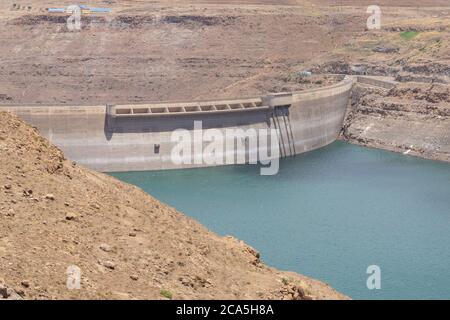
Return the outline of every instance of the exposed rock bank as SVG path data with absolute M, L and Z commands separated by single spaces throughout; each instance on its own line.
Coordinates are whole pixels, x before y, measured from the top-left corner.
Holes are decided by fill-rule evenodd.
M 390 9 L 383 8 L 384 22 L 381 30 L 365 31 L 356 35 L 353 40 L 329 55 L 328 59 L 319 59 L 312 71 L 316 73 L 335 73 L 355 75 L 389 76 L 399 83 L 396 89 L 385 90 L 357 84 L 354 88 L 352 104 L 345 121 L 342 138 L 350 142 L 366 146 L 380 148 L 436 160 L 450 161 L 450 37 L 449 10 L 441 10 L 431 13 L 423 9 L 423 13 L 413 18 L 407 18 L 409 8 L 404 10 L 405 17 L 388 17 L 394 12 Z
M 401 83 L 395 88 L 388 90 L 377 89 L 360 85 L 354 86 L 352 105 L 346 118 L 342 134 L 343 139 L 350 142 L 366 146 L 380 148 L 430 159 L 446 161 L 450 162 L 450 86 L 442 84 L 412 83 Z

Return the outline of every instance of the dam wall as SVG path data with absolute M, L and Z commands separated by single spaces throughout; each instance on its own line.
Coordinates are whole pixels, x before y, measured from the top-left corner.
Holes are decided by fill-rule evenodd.
M 353 82 L 352 78 L 347 77 L 340 82 L 331 86 L 296 92 L 275 94 L 262 97 L 209 101 L 151 103 L 143 104 L 81 106 L 33 105 L 16 105 L 0 106 L 0 111 L 10 111 L 37 128 L 41 134 L 63 150 L 68 158 L 78 163 L 99 171 L 107 172 L 157 170 L 210 166 L 215 164 L 207 163 L 174 163 L 171 154 L 178 142 L 173 140 L 172 132 L 180 128 L 195 135 L 196 131 L 195 122 L 201 121 L 202 129 L 215 129 L 225 133 L 226 129 L 277 129 L 280 157 L 288 157 L 322 147 L 336 140 L 341 130 Z M 260 151 L 261 145 L 250 145 L 246 150 L 246 159 Z

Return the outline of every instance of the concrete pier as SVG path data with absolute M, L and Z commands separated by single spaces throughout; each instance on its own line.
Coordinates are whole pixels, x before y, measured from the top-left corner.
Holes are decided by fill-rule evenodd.
M 353 82 L 352 78 L 347 77 L 340 82 L 331 86 L 296 92 L 275 94 L 262 97 L 209 101 L 149 103 L 145 104 L 83 106 L 46 106 L 38 105 L 18 106 L 14 105 L 0 106 L 0 110 L 9 111 L 16 114 L 35 127 L 47 138 L 63 150 L 68 158 L 88 167 L 104 172 L 154 170 L 209 166 L 205 164 L 190 164 L 176 165 L 171 159 L 171 151 L 176 143 L 170 140 L 173 130 L 179 129 L 194 130 L 194 121 L 202 121 L 203 129 L 213 128 L 223 130 L 231 128 L 240 129 L 254 129 L 275 128 L 279 130 L 280 155 L 284 157 L 302 153 L 322 147 L 336 140 L 341 130 Z M 249 154 L 259 150 L 248 150 Z

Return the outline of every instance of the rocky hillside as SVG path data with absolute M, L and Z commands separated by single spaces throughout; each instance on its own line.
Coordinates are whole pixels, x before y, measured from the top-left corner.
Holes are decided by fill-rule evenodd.
M 390 90 L 377 89 L 360 85 L 355 86 L 353 96 L 352 107 L 345 122 L 342 138 L 353 143 L 390 150 L 437 160 L 450 161 L 450 11 L 447 3 L 447 8 L 436 9 L 411 7 L 402 9 L 400 15 L 395 15 L 395 9 L 383 6 L 383 21 L 381 30 L 364 31 L 357 33 L 353 40 L 331 53 L 325 61 L 322 56 L 312 69 L 313 73 L 339 73 L 355 75 L 366 75 L 391 77 L 398 82 L 398 87 Z
M 414 155 L 430 159 L 441 160 L 450 162 L 450 86 L 443 84 L 411 83 L 401 83 L 395 88 L 388 90 L 376 89 L 358 85 L 354 89 L 352 107 L 347 117 L 343 131 L 343 139 L 355 143 Z
M 324 14 L 318 15 L 315 7 L 304 1 L 297 7 L 273 6 L 266 3 L 293 3 L 298 1 L 288 0 L 281 2 L 273 0 L 223 1 L 144 1 L 122 0 L 107 4 L 100 0 L 90 0 L 88 5 L 113 8 L 113 13 L 100 15 L 84 14 L 81 18 L 81 30 L 72 33 L 67 27 L 67 15 L 49 14 L 43 8 L 70 5 L 73 1 L 57 0 L 33 0 L 31 10 L 13 7 L 15 0 L 0 1 L 0 58 L 0 103 L 32 103 L 83 104 L 125 103 L 170 100 L 214 99 L 257 95 L 294 89 L 298 90 L 328 82 L 319 76 L 311 83 L 298 82 L 295 76 L 297 70 L 290 68 L 300 61 L 306 61 L 336 47 L 351 38 L 354 29 L 353 12 L 335 16 L 334 10 L 324 7 Z M 331 28 L 336 28 L 338 32 L 331 34 Z
M 11 114 L 0 112 L 0 241 L 0 299 L 178 299 L 338 299 L 347 298 L 325 284 L 294 273 L 281 272 L 268 267 L 261 262 L 259 253 L 239 240 L 229 237 L 222 238 L 207 230 L 198 223 L 155 199 L 136 187 L 121 182 L 109 176 L 80 167 L 65 158 L 61 151 L 40 136 L 38 132 Z M 67 270 L 71 265 L 81 269 L 81 290 L 67 289 Z

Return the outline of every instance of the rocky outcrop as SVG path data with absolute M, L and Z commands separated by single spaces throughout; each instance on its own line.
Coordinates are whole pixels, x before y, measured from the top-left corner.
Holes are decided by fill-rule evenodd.
M 13 288 L 8 287 L 2 279 L 0 279 L 0 300 L 21 300 L 23 299 L 22 296 L 17 293 L 16 290 L 12 289 Z
M 384 64 L 358 63 L 352 63 L 340 61 L 332 61 L 323 64 L 314 66 L 311 70 L 315 73 L 322 74 L 337 74 L 360 75 L 383 76 L 394 76 L 397 81 L 402 82 L 442 83 L 445 84 L 450 82 L 450 65 L 443 63 L 435 63 L 428 61 L 419 64 L 417 63 L 409 63 L 400 61 L 400 64 L 396 66 L 392 66 Z M 377 52 L 390 53 L 398 52 L 396 48 L 382 47 L 375 47 L 373 50 Z
M 347 115 L 342 133 L 342 139 L 350 142 L 372 147 L 376 147 L 431 159 L 450 161 L 450 86 L 441 84 L 403 83 L 390 90 L 377 89 L 359 85 L 354 88 L 352 106 Z
M 331 61 L 323 64 L 317 65 L 312 68 L 313 73 L 324 74 L 335 74 L 358 75 L 387 76 L 395 76 L 402 70 L 401 67 L 395 67 L 382 64 L 362 63 L 352 63 L 341 61 Z

